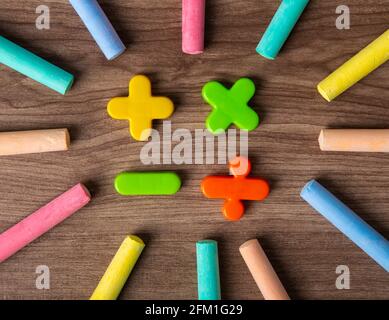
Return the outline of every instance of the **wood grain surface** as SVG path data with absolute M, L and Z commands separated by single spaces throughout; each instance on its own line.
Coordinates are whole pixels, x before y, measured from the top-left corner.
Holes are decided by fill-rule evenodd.
M 363 218 L 389 239 L 389 154 L 325 153 L 319 151 L 317 139 L 321 128 L 389 128 L 389 65 L 384 65 L 329 105 L 316 91 L 316 84 L 342 63 L 386 30 L 389 22 L 389 0 L 342 0 L 312 1 L 277 59 L 271 63 L 256 54 L 255 48 L 278 5 L 278 0 L 208 0 L 206 52 L 198 57 L 181 54 L 181 0 L 104 0 L 101 4 L 128 48 L 124 55 L 111 62 L 107 62 L 67 0 L 0 0 L 0 33 L 76 75 L 76 81 L 72 90 L 63 97 L 5 67 L 0 66 L 0 131 L 8 131 L 68 127 L 72 137 L 71 149 L 67 152 L 0 157 L 0 231 L 6 229 L 79 181 L 84 182 L 92 192 L 93 200 L 88 206 L 0 265 L 0 299 L 88 299 L 126 234 L 137 234 L 143 238 L 147 246 L 121 295 L 120 299 L 197 299 L 195 241 L 205 238 L 219 240 L 222 293 L 223 299 L 258 299 L 262 298 L 237 249 L 247 239 L 258 237 L 291 297 L 297 299 L 389 299 L 389 275 L 299 197 L 300 190 L 309 179 L 316 178 L 342 199 Z M 127 95 L 129 78 L 138 73 L 150 75 L 155 93 L 171 97 L 177 109 L 171 119 L 173 128 L 201 129 L 211 108 L 202 101 L 201 89 L 205 82 L 217 79 L 229 86 L 242 76 L 253 78 L 258 89 L 251 103 L 262 119 L 261 126 L 249 134 L 249 154 L 253 164 L 253 174 L 269 179 L 272 189 L 270 197 L 265 202 L 249 203 L 244 219 L 234 223 L 225 221 L 220 211 L 221 202 L 205 199 L 198 188 L 205 175 L 227 173 L 226 165 L 169 165 L 145 166 L 140 162 L 139 153 L 144 144 L 130 139 L 126 122 L 113 120 L 107 116 L 106 105 L 110 98 Z M 174 197 L 122 197 L 114 192 L 113 179 L 117 173 L 127 170 L 160 170 L 176 170 L 184 180 L 182 190 Z M 47 4 L 51 11 L 51 30 L 35 29 L 35 7 Z M 351 9 L 351 30 L 337 30 L 335 8 L 343 3 Z M 37 290 L 35 268 L 40 265 L 48 265 L 51 272 L 51 290 Z M 336 290 L 337 265 L 348 265 L 351 273 L 351 290 Z M 157 121 L 156 128 L 161 129 L 163 124 Z

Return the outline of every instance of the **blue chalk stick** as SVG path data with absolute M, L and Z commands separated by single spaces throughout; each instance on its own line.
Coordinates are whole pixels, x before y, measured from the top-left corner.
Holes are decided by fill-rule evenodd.
M 325 188 L 314 179 L 306 184 L 301 193 L 301 197 L 306 201 L 317 211 L 321 214 L 358 246 L 387 271 L 389 272 L 389 241 L 387 240 L 369 225 Z
M 126 48 L 102 9 L 96 0 L 69 0 L 71 4 L 74 8 L 87 28 L 102 51 L 108 60 L 113 60 L 125 51 Z
M 213 240 L 203 240 L 196 243 L 197 261 L 198 289 L 198 300 L 221 300 L 220 285 L 219 267 L 218 256 L 218 249 L 217 242 Z
M 310 0 L 283 0 L 256 49 L 257 53 L 268 59 L 274 60 L 283 46 L 301 15 L 308 4 Z

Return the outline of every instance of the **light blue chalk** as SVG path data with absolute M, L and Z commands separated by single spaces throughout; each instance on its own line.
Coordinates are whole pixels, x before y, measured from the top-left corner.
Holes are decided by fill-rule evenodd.
M 389 241 L 387 240 L 369 225 L 325 188 L 315 180 L 313 180 L 306 184 L 301 193 L 301 197 L 306 201 L 317 211 L 321 214 L 358 246 L 387 271 L 389 272 Z
M 198 300 L 221 300 L 220 283 L 219 269 L 218 254 L 218 249 L 217 242 L 213 240 L 204 240 L 196 242 L 197 262 L 198 288 Z
M 102 9 L 96 0 L 69 0 L 71 4 L 74 8 L 87 28 L 98 45 L 108 60 L 113 60 L 126 50 L 126 48 Z
M 283 46 L 301 15 L 308 4 L 310 0 L 283 0 L 256 49 L 257 53 L 268 59 L 274 60 Z

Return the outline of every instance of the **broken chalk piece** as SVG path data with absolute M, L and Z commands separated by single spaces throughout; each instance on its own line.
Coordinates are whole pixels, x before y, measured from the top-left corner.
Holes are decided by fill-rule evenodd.
M 370 73 L 389 60 L 389 28 L 388 30 L 340 67 L 326 78 L 318 84 L 317 88 L 319 92 L 327 101 L 331 101 L 351 87 Z
M 117 299 L 134 267 L 145 246 L 144 242 L 137 236 L 132 235 L 126 237 L 111 262 L 92 295 L 90 300 L 115 300 Z
M 123 172 L 116 177 L 115 182 L 115 189 L 119 194 L 127 196 L 132 195 L 132 196 L 141 195 L 171 195 L 177 193 L 181 186 L 181 181 L 178 175 L 173 172 Z
M 265 253 L 257 239 L 253 239 L 246 242 L 240 246 L 239 250 L 249 270 L 253 277 L 265 300 L 290 300 L 288 295 Z
M 198 54 L 204 52 L 204 40 L 205 18 L 205 12 L 206 0 L 182 0 L 182 49 L 184 53 L 191 54 Z
M 49 129 L 47 130 L 17 131 L 15 132 L 0 132 L 0 156 L 9 155 L 13 155 L 59 151 L 63 151 L 68 150 L 70 142 L 69 133 L 67 129 Z
M 209 82 L 203 87 L 202 94 L 205 101 L 212 106 L 213 110 L 206 120 L 206 127 L 211 133 L 216 134 L 223 132 L 232 124 L 236 125 L 240 129 L 250 131 L 256 129 L 259 123 L 259 118 L 257 113 L 252 109 L 248 105 L 249 100 L 255 95 L 255 86 L 252 80 L 245 78 L 241 78 L 233 85 L 231 89 L 226 89 L 223 85 L 218 82 L 214 81 Z
M 319 143 L 321 151 L 359 152 L 389 152 L 389 129 L 323 129 L 320 134 L 319 139 Z
M 0 234 L 0 262 L 2 262 L 30 243 L 86 205 L 91 200 L 89 192 L 85 186 L 81 184 L 78 184 L 59 196 L 6 231 Z
M 221 300 L 220 278 L 219 271 L 218 248 L 217 242 L 213 240 L 204 240 L 196 242 L 197 267 L 198 289 L 198 300 Z
M 152 122 L 155 119 L 166 119 L 171 116 L 174 110 L 174 106 L 172 101 L 165 97 L 154 97 L 152 96 L 150 79 L 143 75 L 137 75 L 130 80 L 129 89 L 129 97 L 114 98 L 109 102 L 107 107 L 108 113 L 113 119 L 126 120 L 130 121 L 130 133 L 133 138 L 139 141 L 146 141 L 151 134 Z
M 206 197 L 214 199 L 225 199 L 222 211 L 226 219 L 235 221 L 240 219 L 243 215 L 245 210 L 241 200 L 264 200 L 268 195 L 270 191 L 269 185 L 265 180 L 257 178 L 249 178 L 247 177 L 251 170 L 251 165 L 249 160 L 243 157 L 238 157 L 230 162 L 230 170 L 233 176 L 209 176 L 203 179 L 201 186 L 202 192 Z
M 113 60 L 124 52 L 126 48 L 104 12 L 96 0 L 69 0 L 71 4 L 79 16 L 102 51 L 108 60 Z
M 18 72 L 48 87 L 53 90 L 63 94 L 67 93 L 73 84 L 74 78 L 71 74 L 52 64 L 12 42 L 0 35 L 0 63 L 1 63 Z
M 283 0 L 263 36 L 256 49 L 257 53 L 268 59 L 273 60 L 276 58 L 279 52 L 288 38 L 293 29 L 309 2 L 309 0 Z
M 363 220 L 354 212 L 343 203 L 330 192 L 315 180 L 312 180 L 305 185 L 301 192 L 301 197 L 306 201 L 318 212 L 328 220 L 338 229 L 387 271 L 389 272 L 389 241 L 387 240 Z

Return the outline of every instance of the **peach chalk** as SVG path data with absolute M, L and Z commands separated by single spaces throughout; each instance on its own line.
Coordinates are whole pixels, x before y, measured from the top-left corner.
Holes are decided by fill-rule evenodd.
M 204 40 L 205 18 L 205 8 L 206 0 L 182 0 L 182 52 L 189 54 L 201 54 L 204 50 Z
M 67 129 L 49 129 L 47 130 L 35 130 L 29 131 L 7 132 L 0 132 L 0 156 L 47 152 L 68 150 L 70 142 L 69 133 Z
M 323 129 L 319 136 L 319 146 L 322 151 L 337 151 L 360 152 L 389 152 L 389 129 Z
M 42 235 L 86 205 L 90 200 L 90 194 L 86 187 L 80 183 L 56 198 L 12 227 L 1 234 L 0 235 L 0 263 L 4 261 L 8 258 L 27 245 Z
M 241 254 L 265 300 L 290 300 L 288 295 L 273 268 L 265 253 L 259 243 L 257 239 L 253 239 L 246 242 L 240 246 L 239 250 Z

